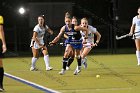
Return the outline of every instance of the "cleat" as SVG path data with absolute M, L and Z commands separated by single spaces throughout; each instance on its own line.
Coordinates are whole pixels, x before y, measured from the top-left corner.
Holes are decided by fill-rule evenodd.
M 59 73 L 60 75 L 64 75 L 65 74 L 65 70 L 63 68 Z
M 31 71 L 37 71 L 39 69 L 31 67 L 30 70 Z
M 76 69 L 73 74 L 76 75 L 78 75 L 78 73 Z
M 46 70 L 49 71 L 53 69 L 53 67 L 47 67 Z
M 77 70 L 78 73 L 82 72 L 80 71 L 82 70 Z
M 6 91 L 2 88 L 0 88 L 0 92 L 3 92 Z
M 67 65 L 66 70 L 70 70 L 70 66 L 69 68 Z
M 78 75 L 81 71 L 82 70 L 78 70 L 76 69 L 73 74 L 76 75 Z
M 76 75 L 78 75 L 81 71 L 81 66 L 78 67 L 77 65 L 77 67 L 73 74 Z
M 140 66 L 139 62 L 137 65 Z

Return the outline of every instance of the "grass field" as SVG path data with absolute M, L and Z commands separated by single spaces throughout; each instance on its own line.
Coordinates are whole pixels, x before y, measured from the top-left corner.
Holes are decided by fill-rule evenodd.
M 92 56 L 92 55 L 88 56 L 88 68 L 86 69 L 82 68 L 82 72 L 78 75 L 73 75 L 73 73 L 77 64 L 75 59 L 74 63 L 71 66 L 71 70 L 67 71 L 65 75 L 59 75 L 58 73 L 60 70 L 62 66 L 62 56 L 60 56 L 50 57 L 51 66 L 53 66 L 54 70 L 50 71 L 45 71 L 45 67 L 44 62 L 42 57 L 41 56 L 37 63 L 37 67 L 39 68 L 39 71 L 35 71 L 33 72 L 29 71 L 30 65 L 31 57 L 23 57 L 7 58 L 3 59 L 5 70 L 5 72 L 24 79 L 38 84 L 57 91 L 64 93 L 139 93 L 140 89 L 140 67 L 137 66 L 137 62 L 136 59 L 135 54 L 122 54 L 120 55 L 96 55 Z M 7 77 L 5 77 L 4 80 L 4 87 L 6 91 L 6 93 L 45 93 L 42 91 L 25 84 Z M 101 76 L 100 78 L 96 78 L 96 74 Z

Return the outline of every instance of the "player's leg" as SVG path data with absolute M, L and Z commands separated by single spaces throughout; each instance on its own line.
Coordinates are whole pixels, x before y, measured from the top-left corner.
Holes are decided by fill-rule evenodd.
M 136 55 L 138 64 L 136 65 L 140 66 L 140 39 L 135 39 L 136 51 Z
M 0 92 L 3 92 L 4 91 L 3 84 L 4 72 L 3 64 L 2 59 L 3 56 L 2 51 L 2 43 L 0 39 Z
M 76 49 L 75 52 L 76 50 L 75 55 L 75 56 L 77 60 L 78 66 L 77 65 L 75 72 L 74 70 L 74 75 L 77 75 L 80 71 L 81 73 L 81 62 L 80 49 Z
M 53 69 L 50 65 L 48 52 L 47 47 L 44 47 L 42 51 L 43 55 L 44 55 L 44 59 L 46 67 L 47 72 L 48 71 Z
M 87 62 L 85 61 L 87 61 L 86 57 L 91 50 L 92 49 L 88 47 L 84 47 L 84 48 L 81 54 L 81 61 L 84 66 L 84 68 L 87 68 Z
M 3 84 L 4 71 L 3 64 L 2 63 L 2 59 L 0 57 L 0 92 L 3 92 L 4 91 Z
M 39 53 L 39 49 L 36 49 L 32 47 L 32 51 L 33 55 L 31 62 L 31 66 L 30 71 L 34 71 L 38 70 L 36 67 L 36 63 L 38 59 L 39 55 L 38 57 Z
M 65 73 L 68 60 L 68 56 L 69 56 L 71 49 L 72 51 L 72 46 L 71 48 L 70 44 L 66 44 L 68 45 L 66 46 L 64 55 L 63 59 L 62 63 L 63 61 L 63 66 L 61 72 L 60 70 L 59 74 L 62 75 Z
M 74 56 L 75 56 L 74 50 L 72 50 L 71 52 L 70 50 L 70 55 L 69 56 L 71 57 L 69 57 L 66 69 L 67 70 L 71 69 L 70 68 L 70 66 L 74 60 Z

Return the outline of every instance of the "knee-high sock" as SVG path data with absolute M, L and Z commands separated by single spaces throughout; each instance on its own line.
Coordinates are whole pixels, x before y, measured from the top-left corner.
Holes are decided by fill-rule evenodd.
M 81 57 L 77 57 L 78 66 L 81 66 Z
M 140 51 L 136 51 L 136 54 L 138 65 L 140 65 Z
M 85 58 L 80 60 L 82 61 L 80 62 L 84 63 L 85 62 Z
M 50 66 L 49 59 L 49 55 L 45 55 L 44 58 L 45 63 L 46 67 L 46 69 Z
M 82 61 L 80 62 L 84 63 L 88 60 L 87 59 L 86 57 L 80 60 Z
M 3 83 L 4 71 L 3 67 L 0 67 L 0 88 L 3 88 Z
M 74 60 L 75 59 L 70 57 L 67 64 L 68 67 L 71 65 Z
M 63 69 L 66 70 L 67 62 L 68 62 L 68 58 L 63 58 Z
M 31 67 L 35 68 L 35 63 L 36 65 L 37 58 L 33 57 L 32 58 L 32 62 Z

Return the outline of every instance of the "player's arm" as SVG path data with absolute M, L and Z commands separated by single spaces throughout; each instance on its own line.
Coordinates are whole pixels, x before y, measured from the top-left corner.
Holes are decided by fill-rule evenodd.
M 101 36 L 101 35 L 97 30 L 96 33 L 93 34 L 95 34 L 97 38 L 95 43 L 98 44 L 100 40 Z
M 65 30 L 65 26 L 63 26 L 60 30 L 59 34 L 55 37 L 53 41 L 49 43 L 53 43 L 53 44 L 57 43 L 63 34 Z
M 53 32 L 49 27 L 47 30 L 52 36 Z
M 64 35 L 64 38 L 67 39 L 68 39 L 68 37 L 65 33 Z
M 88 29 L 84 27 L 78 26 L 76 26 L 74 27 L 75 31 L 85 31 L 86 33 L 85 34 L 85 38 L 89 37 L 88 36 Z
M 37 40 L 37 35 L 38 33 L 34 31 L 33 34 L 33 35 L 32 39 L 40 46 L 44 46 L 42 45 L 41 45 L 38 39 Z
M 5 53 L 7 49 L 6 44 L 4 32 L 3 25 L 3 18 L 4 17 L 0 16 L 0 38 L 2 41 L 2 49 L 3 49 L 2 53 Z
M 129 35 L 133 35 L 135 28 L 135 24 L 132 24 L 130 30 Z

